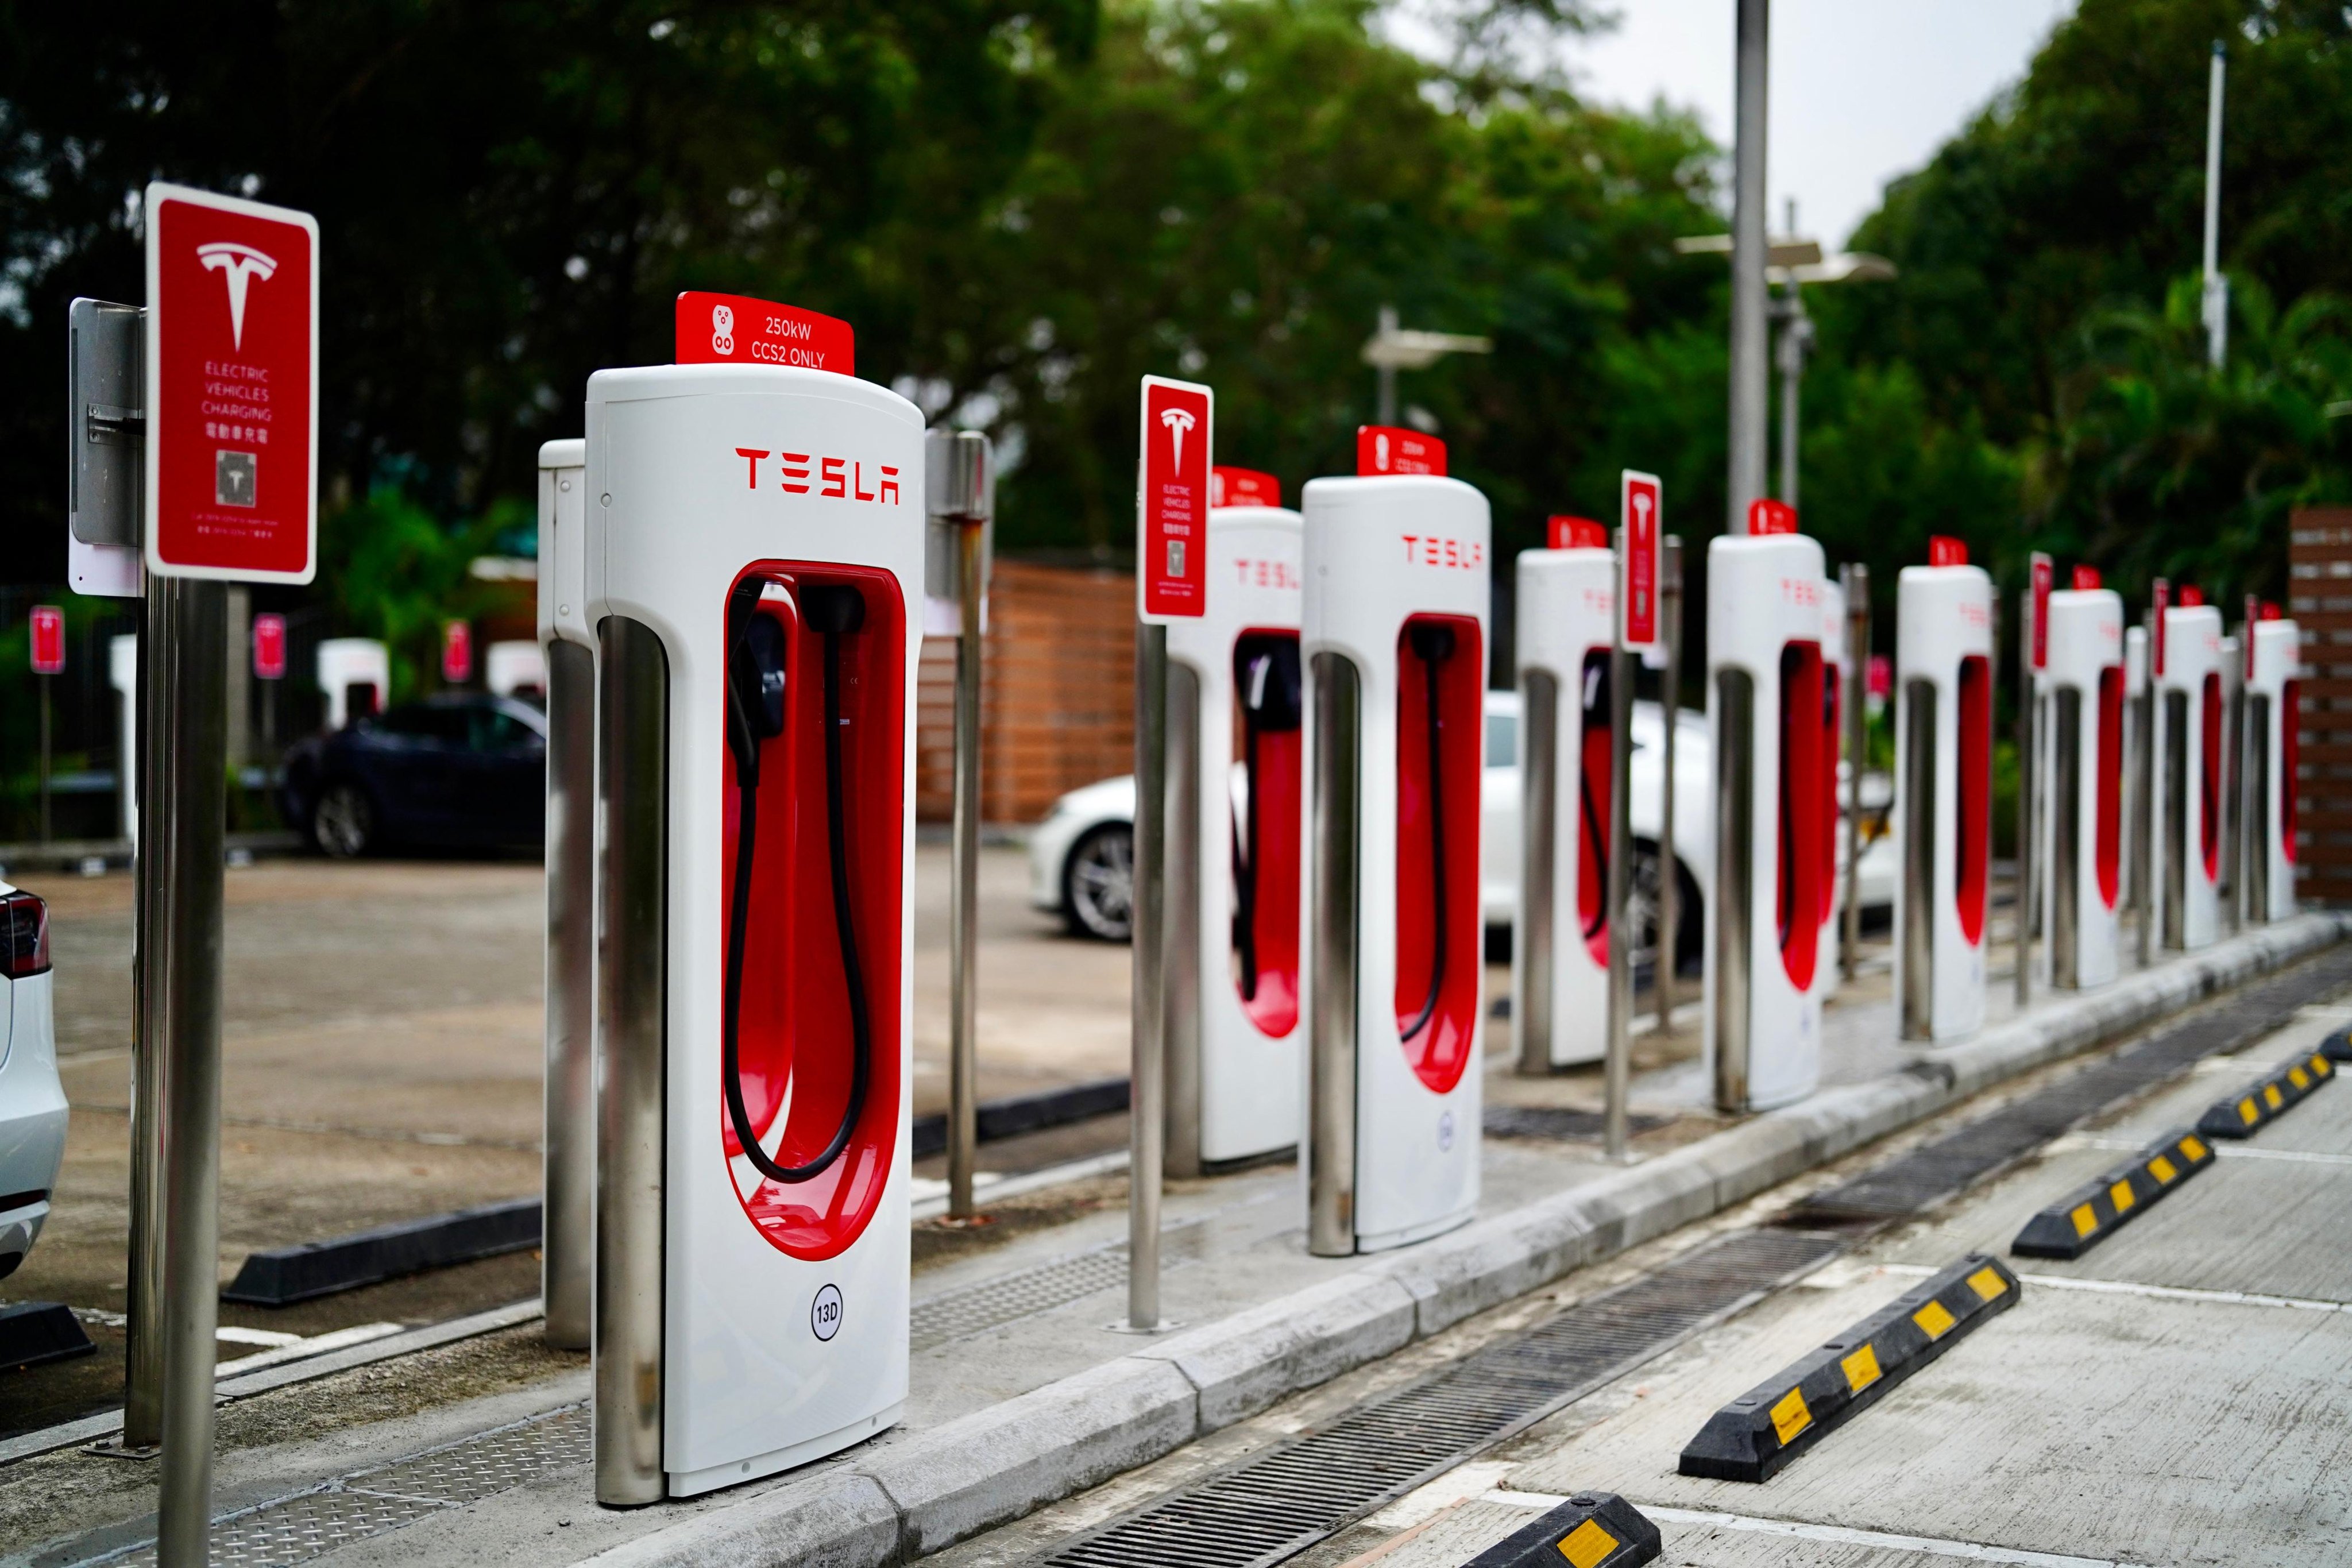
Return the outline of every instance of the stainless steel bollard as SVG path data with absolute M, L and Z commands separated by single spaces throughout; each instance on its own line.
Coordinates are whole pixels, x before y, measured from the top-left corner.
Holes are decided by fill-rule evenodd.
M 1658 599 L 1665 660 L 1661 684 L 1663 788 L 1658 859 L 1659 871 L 1654 964 L 1654 988 L 1658 1033 L 1671 1034 L 1678 955 L 1679 911 L 1679 864 L 1676 853 L 1676 773 L 1684 593 L 1680 539 L 1673 535 L 1661 539 Z
M 1133 967 L 1128 1306 L 1127 1329 L 1150 1332 L 1161 1327 L 1159 1242 L 1166 1119 L 1164 1038 L 1167 930 L 1164 915 L 1167 790 L 1167 627 L 1148 623 L 1138 627 L 1136 670 L 1136 795 L 1132 913 Z
M 1361 924 L 1358 827 L 1361 808 L 1361 675 L 1341 653 L 1323 652 L 1313 655 L 1309 722 L 1313 725 L 1309 815 L 1312 864 L 1308 912 L 1312 983 L 1308 994 L 1308 1251 L 1315 1256 L 1345 1257 L 1356 1251 L 1355 1215 L 1358 965 Z
M 1713 1092 L 1716 1107 L 1727 1111 L 1746 1110 L 1749 1100 L 1750 996 L 1755 724 L 1754 679 L 1744 670 L 1725 669 L 1717 678 L 1718 753 L 1716 758 L 1717 814 L 1715 864 L 1716 937 L 1714 952 L 1717 1045 Z

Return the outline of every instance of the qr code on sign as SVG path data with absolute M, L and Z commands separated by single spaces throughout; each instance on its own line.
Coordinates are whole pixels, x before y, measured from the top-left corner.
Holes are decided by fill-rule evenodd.
M 215 479 L 215 500 L 218 504 L 250 508 L 256 505 L 257 455 L 252 452 L 221 449 L 216 452 Z

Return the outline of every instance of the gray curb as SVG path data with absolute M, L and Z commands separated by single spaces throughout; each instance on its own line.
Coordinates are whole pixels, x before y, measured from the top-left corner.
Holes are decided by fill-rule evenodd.
M 2033 1016 L 1932 1053 L 1888 1078 L 1832 1089 L 1551 1198 L 1538 1200 L 1323 1283 L 1130 1353 L 906 1439 L 868 1448 L 842 1467 L 782 1485 L 597 1555 L 604 1568 L 795 1563 L 835 1568 L 875 1568 L 935 1552 L 1157 1458 L 1321 1382 L 1609 1257 L 1727 1207 L 2016 1076 L 2080 1052 L 2341 940 L 2352 919 L 2310 913 L 2227 942 L 2200 956 L 2089 996 L 2046 1005 Z

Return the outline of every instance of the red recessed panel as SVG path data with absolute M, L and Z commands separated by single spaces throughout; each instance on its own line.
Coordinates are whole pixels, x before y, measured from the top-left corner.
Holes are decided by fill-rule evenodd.
M 2120 666 L 2108 666 L 2100 672 L 2096 700 L 2096 742 L 2095 815 L 2094 837 L 2095 874 L 2102 902 L 2111 910 L 2116 907 L 2119 895 L 2124 672 Z
M 1821 924 L 1822 861 L 1819 839 L 1824 829 L 1821 812 L 1824 665 L 1817 641 L 1787 644 L 1780 658 L 1780 778 L 1776 830 L 1776 915 L 1779 943 L 1788 980 L 1801 993 L 1811 986 L 1818 961 Z
M 1596 648 L 1586 653 L 1580 683 L 1581 708 L 1579 751 L 1578 867 L 1576 895 L 1580 933 L 1595 963 L 1604 967 L 1609 963 L 1609 930 L 1606 894 L 1611 829 L 1613 715 L 1609 650 Z
M 2298 788 L 2300 752 L 2299 715 L 2300 680 L 2291 679 L 2284 683 L 2276 723 L 2280 726 L 2281 763 L 2277 784 L 2280 849 L 2290 867 L 2297 861 Z
M 1956 904 L 1963 936 L 1972 945 L 1981 945 L 1985 935 L 1989 889 L 1992 781 L 1992 689 L 1989 660 L 1982 656 L 1971 656 L 1961 660 L 1958 683 L 1957 756 Z
M 2220 856 L 2222 736 L 2221 679 L 2218 673 L 2210 673 L 2203 679 L 2201 695 L 2200 851 L 2206 880 L 2218 881 Z
M 1402 1046 L 1408 1063 L 1425 1087 L 1439 1094 L 1451 1091 L 1470 1062 L 1483 982 L 1479 886 L 1480 800 L 1485 655 L 1477 620 L 1461 616 L 1417 616 L 1410 619 L 1399 637 L 1398 772 L 1395 1015 L 1401 1033 L 1417 1017 L 1428 997 L 1439 943 L 1433 918 L 1432 795 L 1427 717 L 1426 667 L 1411 644 L 1414 626 L 1449 626 L 1454 634 L 1454 651 L 1439 665 L 1439 773 L 1444 808 L 1437 836 L 1445 868 L 1444 973 L 1433 1016 Z

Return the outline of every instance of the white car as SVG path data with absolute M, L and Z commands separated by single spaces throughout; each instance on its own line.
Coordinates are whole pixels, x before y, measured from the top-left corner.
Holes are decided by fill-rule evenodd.
M 56 1062 L 47 905 L 39 898 L 0 882 L 0 1279 L 13 1273 L 31 1249 L 50 1211 L 51 1195 L 64 1153 L 68 1109 Z

